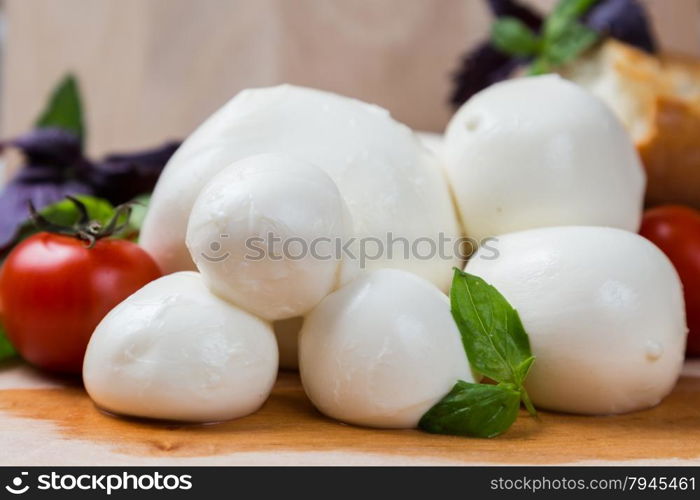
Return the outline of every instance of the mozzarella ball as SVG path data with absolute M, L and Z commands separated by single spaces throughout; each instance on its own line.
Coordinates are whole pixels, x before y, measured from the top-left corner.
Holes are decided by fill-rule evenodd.
M 210 289 L 220 296 L 269 321 L 304 315 L 338 286 L 342 255 L 336 255 L 336 242 L 346 242 L 352 234 L 352 225 L 347 208 L 334 182 L 320 168 L 289 158 L 270 154 L 253 156 L 236 162 L 213 177 L 200 193 L 190 215 L 187 232 L 187 246 L 196 265 Z
M 130 416 L 190 422 L 216 422 L 245 416 L 256 411 L 266 400 L 276 379 L 278 364 L 277 348 L 271 326 L 262 320 L 218 298 L 208 291 L 198 273 L 180 272 L 163 277 L 148 284 L 114 308 L 97 327 L 88 345 L 83 368 L 83 378 L 87 392 L 98 406 L 113 413 Z
M 187 223 L 198 193 L 211 178 L 237 160 L 261 153 L 275 153 L 318 166 L 332 178 L 347 205 L 353 221 L 355 236 L 367 240 L 366 269 L 393 267 L 412 271 L 446 290 L 451 280 L 451 267 L 459 264 L 458 256 L 449 255 L 443 258 L 420 238 L 439 239 L 440 234 L 447 238 L 460 238 L 461 232 L 439 161 L 425 149 L 409 128 L 393 120 L 386 110 L 360 101 L 312 89 L 284 85 L 276 87 L 245 90 L 214 114 L 187 139 L 168 163 L 156 186 L 139 240 L 166 273 L 195 268 L 184 243 Z M 404 238 L 419 249 L 405 258 L 403 242 L 395 243 L 396 250 L 379 252 L 373 237 L 384 243 L 390 236 L 395 240 Z
M 273 322 L 273 328 L 277 341 L 279 352 L 280 364 L 280 368 L 288 370 L 298 370 L 299 366 L 298 356 L 298 336 L 303 324 L 303 317 L 297 317 Z
M 603 102 L 576 85 L 554 75 L 514 79 L 496 84 L 477 94 L 461 107 L 447 127 L 444 149 L 445 163 L 465 230 L 470 237 L 480 240 L 505 233 L 540 227 L 564 225 L 584 225 L 607 226 L 636 231 L 640 223 L 645 183 L 645 175 L 635 148 L 620 122 Z
M 448 298 L 432 284 L 412 274 L 403 271 L 386 269 L 365 274 L 327 297 L 304 321 L 299 340 L 301 377 L 306 393 L 317 408 L 328 416 L 348 423 L 381 428 L 413 428 L 430 408 L 447 394 L 458 380 L 474 381 L 457 327 L 451 315 Z
M 636 234 L 612 228 L 590 227 L 557 227 L 525 231 L 501 236 L 494 245 L 498 253 L 479 250 L 466 265 L 466 272 L 479 276 L 496 287 L 519 313 L 530 340 L 536 360 L 527 382 L 527 388 L 535 404 L 540 408 L 580 414 L 613 414 L 639 410 L 656 405 L 673 389 L 682 367 L 687 329 L 681 284 L 676 272 L 667 257 L 650 242 Z

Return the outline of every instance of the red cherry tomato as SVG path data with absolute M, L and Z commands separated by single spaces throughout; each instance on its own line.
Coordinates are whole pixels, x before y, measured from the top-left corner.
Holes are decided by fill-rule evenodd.
M 675 267 L 683 284 L 687 319 L 689 330 L 687 349 L 687 354 L 691 356 L 700 356 L 700 212 L 691 208 L 683 206 L 662 206 L 647 210 L 644 215 L 640 234 L 653 242 L 667 255 Z
M 152 258 L 139 246 L 129 241 L 113 239 L 100 239 L 89 249 L 81 239 L 42 232 L 26 239 L 10 252 L 3 266 L 0 281 L 0 302 L 3 306 L 4 324 L 8 337 L 18 352 L 30 363 L 48 370 L 80 374 L 87 344 L 96 326 L 112 308 L 149 282 L 161 276 L 160 270 Z

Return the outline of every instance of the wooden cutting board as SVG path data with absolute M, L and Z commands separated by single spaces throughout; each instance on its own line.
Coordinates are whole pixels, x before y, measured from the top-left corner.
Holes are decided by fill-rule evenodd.
M 259 412 L 243 419 L 216 425 L 176 425 L 115 418 L 96 409 L 77 381 L 49 379 L 21 364 L 0 365 L 0 463 L 5 464 L 199 464 L 480 464 L 651 463 L 700 464 L 700 361 L 688 363 L 674 392 L 656 408 L 627 415 L 607 417 L 585 417 L 542 412 L 539 421 L 523 415 L 505 436 L 488 440 L 429 435 L 418 431 L 371 430 L 341 424 L 319 415 L 306 398 L 296 373 L 282 373 L 269 400 Z

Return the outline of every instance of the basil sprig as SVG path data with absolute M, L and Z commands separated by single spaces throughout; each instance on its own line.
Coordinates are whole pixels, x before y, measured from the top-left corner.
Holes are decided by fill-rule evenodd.
M 422 417 L 418 427 L 433 433 L 480 437 L 494 437 L 506 431 L 516 420 L 521 401 L 531 415 L 536 416 L 536 411 L 524 387 L 525 380 L 535 359 L 531 351 L 528 337 L 517 312 L 495 288 L 480 278 L 455 269 L 450 295 L 452 314 L 458 327 L 469 362 L 473 369 L 493 380 L 498 384 L 475 384 L 459 380 L 449 393 Z
M 560 0 L 552 12 L 545 21 L 541 33 L 535 33 L 520 20 L 512 17 L 501 17 L 492 25 L 491 40 L 493 45 L 501 51 L 514 56 L 532 59 L 528 73 L 532 75 L 550 72 L 554 67 L 567 63 L 592 46 L 599 40 L 600 36 L 596 31 L 578 21 L 591 8 L 600 0 Z

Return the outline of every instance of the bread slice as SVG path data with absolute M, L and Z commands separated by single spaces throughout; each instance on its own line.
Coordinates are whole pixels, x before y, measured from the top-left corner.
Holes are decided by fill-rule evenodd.
M 681 203 L 700 208 L 700 62 L 689 58 L 671 55 L 653 56 L 618 41 L 608 40 L 596 50 L 559 71 L 563 76 L 587 88 L 610 106 L 628 129 L 637 147 L 648 175 L 647 204 Z

